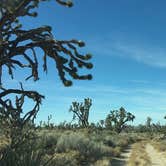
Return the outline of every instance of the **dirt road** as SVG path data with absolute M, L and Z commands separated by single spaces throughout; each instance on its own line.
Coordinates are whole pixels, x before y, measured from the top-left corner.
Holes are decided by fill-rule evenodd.
M 163 153 L 156 150 L 150 143 L 146 143 L 145 146 L 144 150 L 143 148 L 142 150 L 147 154 L 147 158 L 149 159 L 151 164 L 148 164 L 148 165 L 153 166 L 166 166 L 166 154 Z M 113 158 L 113 160 L 111 162 L 111 166 L 127 166 L 127 164 L 133 149 L 132 150 L 132 146 L 129 146 L 127 149 L 122 152 L 121 156 L 117 158 Z M 142 161 L 139 160 L 135 159 L 135 164 L 133 163 L 135 166 L 139 164 L 137 163 L 141 163 L 140 164 L 139 166 L 147 166 L 147 165 L 146 161 L 145 163 L 144 161 L 143 163 L 144 159 L 146 160 L 146 158 L 141 158 L 143 157 L 140 158 Z M 139 152 L 137 156 L 136 154 L 136 157 L 139 156 Z M 141 161 L 139 162 L 137 161 Z
M 132 148 L 131 146 L 128 146 L 122 153 L 120 157 L 116 158 L 113 158 L 112 162 L 111 160 L 111 166 L 125 166 L 126 165 L 129 158 L 131 154 Z
M 146 147 L 146 151 L 147 153 L 150 158 L 152 165 L 153 166 L 166 166 L 166 156 L 163 155 L 163 153 L 159 152 L 155 149 L 154 148 L 151 144 L 147 143 Z

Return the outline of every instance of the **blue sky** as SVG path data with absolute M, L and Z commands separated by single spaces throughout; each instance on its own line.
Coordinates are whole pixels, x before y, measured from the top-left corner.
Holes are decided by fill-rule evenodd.
M 80 39 L 86 42 L 86 47 L 80 51 L 84 53 L 89 52 L 93 54 L 93 60 L 94 68 L 90 71 L 83 71 L 93 73 L 93 81 L 74 81 L 74 85 L 69 88 L 64 88 L 57 75 L 53 62 L 49 62 L 49 71 L 47 76 L 41 73 L 41 79 L 36 83 L 29 81 L 25 83 L 25 87 L 31 89 L 36 89 L 46 96 L 36 121 L 47 120 L 47 115 L 53 114 L 53 122 L 57 123 L 64 120 L 71 121 L 72 115 L 68 110 L 72 101 L 82 101 L 87 97 L 92 98 L 93 104 L 90 115 L 90 120 L 94 122 L 105 118 L 111 109 L 117 109 L 122 106 L 132 113 L 136 115 L 135 124 L 144 123 L 147 116 L 151 116 L 154 122 L 164 122 L 163 118 L 166 113 L 166 9 L 165 11 L 166 1 L 162 0 L 124 0 L 82 0 L 74 0 L 74 8 L 67 8 L 57 5 L 53 0 L 49 3 L 42 3 L 38 9 L 39 13 L 38 18 L 27 18 L 22 21 L 25 28 L 37 27 L 41 25 L 51 25 L 53 28 L 53 33 L 56 39 L 71 39 L 73 38 Z M 13 81 L 5 79 L 6 83 L 14 86 L 23 75 L 21 72 Z

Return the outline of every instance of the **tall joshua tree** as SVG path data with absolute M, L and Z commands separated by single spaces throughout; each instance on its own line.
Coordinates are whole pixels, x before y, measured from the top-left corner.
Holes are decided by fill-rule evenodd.
M 84 127 L 88 127 L 89 124 L 88 120 L 89 118 L 89 114 L 90 108 L 92 105 L 92 100 L 88 98 L 86 99 L 84 99 L 84 103 L 80 102 L 82 103 L 77 102 L 73 102 L 71 106 L 70 107 L 69 112 L 73 112 L 73 119 L 74 121 L 77 117 L 80 126 Z
M 40 48 L 43 52 L 43 72 L 47 72 L 49 68 L 49 64 L 46 63 L 48 58 L 55 62 L 55 66 L 58 72 L 60 80 L 62 81 L 65 86 L 72 86 L 72 79 L 83 80 L 89 80 L 93 77 L 89 74 L 83 75 L 78 75 L 78 69 L 84 67 L 90 69 L 92 68 L 92 64 L 88 61 L 92 58 L 90 54 L 81 55 L 78 51 L 78 47 L 82 47 L 86 44 L 82 41 L 74 39 L 68 40 L 59 40 L 53 36 L 52 32 L 52 28 L 49 26 L 44 26 L 38 27 L 31 29 L 26 30 L 22 28 L 22 25 L 19 19 L 22 17 L 37 17 L 38 12 L 34 11 L 38 8 L 38 5 L 43 1 L 50 1 L 48 0 L 1 0 L 0 3 L 0 109 L 0 113 L 1 121 L 6 124 L 10 124 L 14 128 L 19 128 L 19 132 L 28 121 L 33 121 L 36 116 L 37 112 L 39 111 L 41 102 L 44 96 L 35 91 L 24 90 L 22 83 L 20 83 L 20 88 L 16 89 L 14 88 L 8 89 L 7 85 L 3 84 L 3 75 L 6 70 L 8 71 L 8 74 L 13 80 L 14 76 L 14 69 L 19 67 L 21 71 L 22 70 L 28 68 L 30 72 L 29 76 L 25 78 L 27 80 L 32 79 L 35 81 L 39 80 L 39 64 L 39 55 L 36 49 Z M 34 100 L 34 105 L 32 109 L 25 112 L 24 114 L 23 106 L 26 99 Z M 72 7 L 73 3 L 70 1 L 60 0 L 56 0 L 57 3 L 64 6 Z

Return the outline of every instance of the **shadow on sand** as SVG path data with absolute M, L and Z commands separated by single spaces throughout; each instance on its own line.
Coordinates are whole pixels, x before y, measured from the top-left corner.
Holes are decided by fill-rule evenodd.
M 116 157 L 111 160 L 111 166 L 126 166 L 128 158 L 129 158 L 131 150 L 131 146 L 128 146 L 122 153 L 120 157 Z
M 112 158 L 111 165 L 112 166 L 125 166 L 126 164 L 126 162 L 125 161 L 118 158 L 114 158 L 113 160 Z

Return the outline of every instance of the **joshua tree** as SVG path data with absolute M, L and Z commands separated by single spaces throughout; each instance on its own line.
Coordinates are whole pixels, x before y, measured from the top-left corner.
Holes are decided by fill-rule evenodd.
M 164 119 L 166 119 L 166 115 L 165 114 Z
M 104 127 L 104 120 L 100 120 L 99 122 L 102 128 Z
M 52 119 L 52 115 L 49 115 L 47 119 L 47 121 L 48 129 L 50 126 L 50 120 Z
M 151 127 L 152 118 L 151 117 L 147 117 L 146 122 L 146 126 L 149 130 Z
M 0 117 L 3 124 L 9 125 L 12 129 L 12 133 L 17 133 L 13 131 L 21 132 L 26 124 L 30 121 L 34 120 L 38 111 L 39 111 L 41 102 L 44 96 L 35 91 L 29 91 L 24 89 L 22 84 L 20 82 L 20 88 L 16 89 L 14 88 L 8 89 L 6 85 L 3 84 L 3 74 L 5 73 L 6 78 L 6 68 L 8 72 L 8 74 L 13 80 L 14 76 L 14 68 L 29 69 L 30 73 L 26 80 L 33 78 L 34 82 L 35 81 L 39 80 L 39 64 L 39 55 L 37 49 L 41 49 L 43 52 L 43 72 L 47 72 L 49 68 L 47 62 L 48 57 L 55 62 L 55 65 L 61 80 L 65 86 L 72 86 L 72 80 L 70 79 L 88 80 L 92 78 L 92 76 L 88 74 L 86 75 L 78 75 L 78 69 L 84 67 L 89 69 L 92 68 L 92 64 L 88 62 L 92 55 L 88 54 L 83 55 L 78 52 L 78 47 L 82 47 L 86 44 L 82 41 L 74 39 L 68 40 L 59 40 L 53 37 L 52 31 L 50 26 L 43 26 L 31 29 L 23 29 L 21 23 L 19 19 L 22 17 L 37 17 L 37 12 L 34 11 L 42 1 L 50 1 L 48 0 L 1 0 L 0 3 L 0 109 Z M 26 99 L 34 100 L 34 106 L 31 110 L 27 110 L 25 114 L 23 107 Z M 73 5 L 71 1 L 60 0 L 56 0 L 56 2 L 62 5 L 69 7 Z M 11 134 L 11 138 L 17 136 L 20 139 L 13 143 L 13 147 L 20 143 L 21 138 L 18 133 L 16 134 Z
M 72 102 L 72 105 L 70 107 L 69 112 L 73 112 L 73 119 L 74 121 L 77 117 L 80 126 L 84 127 L 88 127 L 89 123 L 88 121 L 90 108 L 92 105 L 92 100 L 88 98 L 86 99 L 84 99 L 84 103 L 80 102 L 82 103 L 76 102 Z
M 17 66 L 22 69 L 28 68 L 31 72 L 29 76 L 25 79 L 27 80 L 31 78 L 35 81 L 39 80 L 39 70 L 38 53 L 36 49 L 39 48 L 43 51 L 43 71 L 46 73 L 49 67 L 47 63 L 48 57 L 54 61 L 59 74 L 59 76 L 65 86 L 72 86 L 72 81 L 67 79 L 68 75 L 75 79 L 79 79 L 83 80 L 92 78 L 91 75 L 78 75 L 78 68 L 85 67 L 89 69 L 92 68 L 92 64 L 87 61 L 91 58 L 91 54 L 82 55 L 77 51 L 77 47 L 81 47 L 85 46 L 85 43 L 79 40 L 74 39 L 70 40 L 59 40 L 53 37 L 50 26 L 42 26 L 37 28 L 26 30 L 22 28 L 22 24 L 20 23 L 19 18 L 28 16 L 33 17 L 37 17 L 37 12 L 34 11 L 42 1 L 49 1 L 47 0 L 1 0 L 0 3 L 0 82 L 1 86 L 0 95 L 0 106 L 4 109 L 1 109 L 0 113 L 4 118 L 15 119 L 12 123 L 16 123 L 20 126 L 24 126 L 25 123 L 31 119 L 33 121 L 36 115 L 39 110 L 41 102 L 44 96 L 35 91 L 28 91 L 24 90 L 22 84 L 21 85 L 20 89 L 8 89 L 3 85 L 2 78 L 4 72 L 4 68 L 8 68 L 8 73 L 11 78 L 14 78 L 14 70 Z M 33 109 L 27 112 L 24 116 L 20 116 L 23 112 L 23 106 L 25 98 L 29 98 L 35 102 Z M 60 4 L 69 7 L 73 5 L 71 1 L 55 0 Z M 14 101 L 8 96 L 12 95 L 16 96 Z
M 135 117 L 134 115 L 129 112 L 127 112 L 122 106 L 119 110 L 114 110 L 109 112 L 111 113 L 107 115 L 105 122 L 106 127 L 116 131 L 118 133 L 120 133 L 123 129 L 125 126 L 126 122 L 133 121 Z

